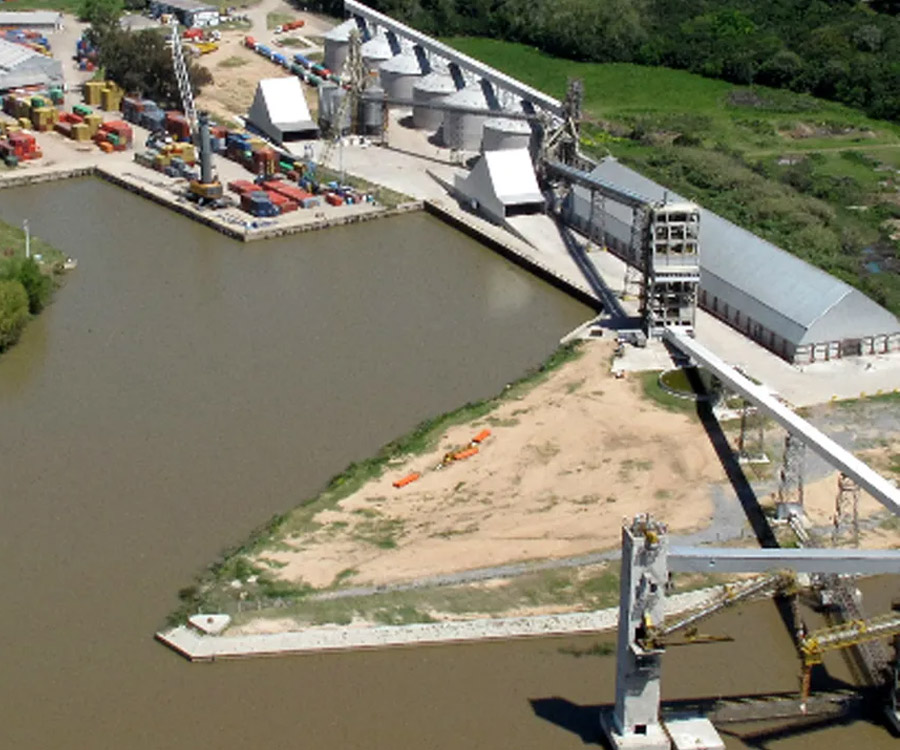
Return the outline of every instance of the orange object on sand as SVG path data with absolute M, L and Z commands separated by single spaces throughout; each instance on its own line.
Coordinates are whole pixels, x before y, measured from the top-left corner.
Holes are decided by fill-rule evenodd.
M 393 486 L 396 488 L 401 488 L 419 479 L 421 475 L 415 472 L 393 482 Z
M 475 455 L 479 452 L 478 447 L 472 447 L 459 452 L 453 455 L 454 460 L 463 460 Z
M 479 444 L 489 437 L 491 435 L 491 431 L 488 429 L 484 429 L 472 438 L 472 443 Z

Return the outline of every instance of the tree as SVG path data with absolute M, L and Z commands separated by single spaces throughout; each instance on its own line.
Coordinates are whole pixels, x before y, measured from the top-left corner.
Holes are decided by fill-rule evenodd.
M 79 16 L 80 20 L 88 22 L 94 30 L 101 34 L 118 26 L 119 19 L 124 9 L 124 0 L 81 0 L 79 8 Z
M 153 99 L 164 105 L 176 105 L 181 102 L 170 51 L 166 46 L 164 36 L 155 29 L 133 32 L 115 28 L 109 30 L 98 39 L 99 61 L 106 71 L 108 77 L 117 82 L 126 91 Z M 189 60 L 188 67 L 195 95 L 199 94 L 202 87 L 212 82 L 212 75 L 207 69 Z

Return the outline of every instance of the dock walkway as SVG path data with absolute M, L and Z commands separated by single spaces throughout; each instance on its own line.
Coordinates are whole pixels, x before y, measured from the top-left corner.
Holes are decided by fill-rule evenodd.
M 388 647 L 514 639 L 518 638 L 592 634 L 612 629 L 618 624 L 618 607 L 591 612 L 551 615 L 413 624 L 401 626 L 327 626 L 279 633 L 242 635 L 205 635 L 188 626 L 180 626 L 156 633 L 157 639 L 191 661 L 203 661 Z M 701 606 L 721 594 L 721 586 L 674 595 L 666 600 L 666 613 L 672 615 Z

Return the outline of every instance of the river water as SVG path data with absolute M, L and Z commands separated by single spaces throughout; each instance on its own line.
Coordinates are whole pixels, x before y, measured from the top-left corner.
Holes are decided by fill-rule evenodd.
M 0 358 L 0 569 L 3 579 L 0 624 L 0 748 L 42 749 L 279 748 L 575 748 L 594 738 L 594 705 L 612 700 L 613 659 L 571 656 L 569 647 L 583 648 L 597 639 L 556 639 L 191 665 L 151 640 L 176 602 L 175 593 L 224 546 L 242 540 L 251 528 L 317 491 L 335 473 L 428 416 L 494 393 L 553 351 L 560 336 L 587 318 L 590 311 L 428 216 L 414 215 L 244 246 L 99 181 L 84 180 L 1 192 L 0 218 L 17 223 L 27 216 L 35 232 L 81 262 L 49 309 L 29 327 L 21 343 Z M 671 651 L 666 658 L 666 696 L 677 697 L 795 689 L 796 659 L 773 605 L 760 603 L 713 620 L 737 641 Z M 894 743 L 879 727 L 858 723 L 776 742 L 786 748 L 888 747 Z

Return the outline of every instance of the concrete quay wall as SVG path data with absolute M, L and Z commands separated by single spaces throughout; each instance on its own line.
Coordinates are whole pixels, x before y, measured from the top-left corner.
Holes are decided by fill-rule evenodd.
M 402 626 L 327 626 L 280 633 L 245 635 L 205 635 L 190 626 L 181 626 L 156 633 L 155 638 L 193 662 L 363 649 L 475 642 L 486 640 L 506 640 L 530 637 L 585 635 L 613 629 L 618 623 L 618 607 L 593 612 L 414 624 Z M 703 606 L 722 593 L 722 586 L 674 595 L 666 600 L 666 615 L 673 615 Z
M 595 309 L 600 309 L 601 301 L 597 294 L 584 282 L 577 280 L 554 268 L 542 258 L 540 252 L 515 237 L 500 227 L 488 228 L 474 221 L 461 209 L 449 206 L 442 201 L 424 200 L 424 207 L 426 211 L 489 247 L 496 252 L 564 292 Z

